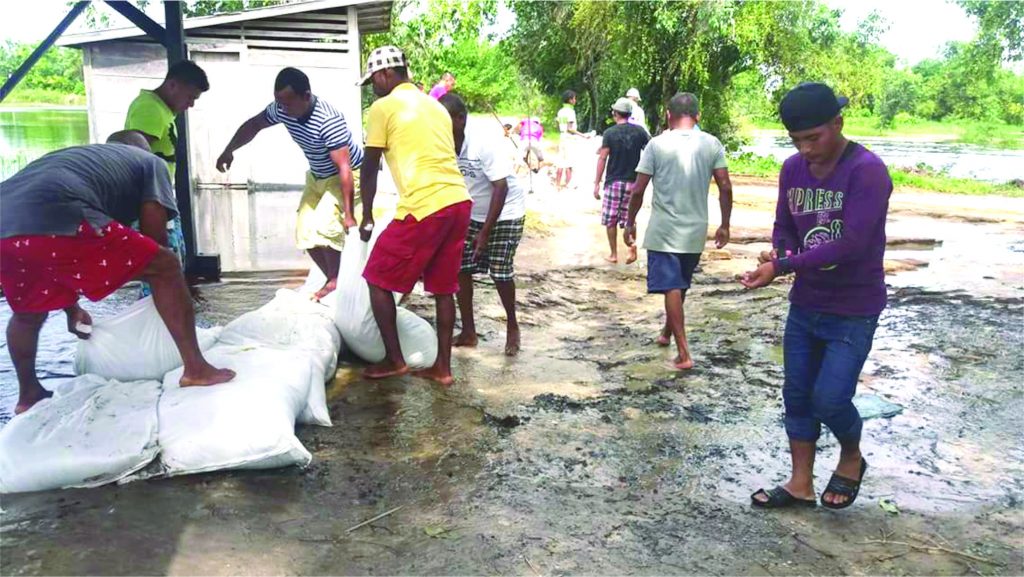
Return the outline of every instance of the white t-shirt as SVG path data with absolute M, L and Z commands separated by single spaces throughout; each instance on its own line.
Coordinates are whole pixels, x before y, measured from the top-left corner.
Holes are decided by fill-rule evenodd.
M 458 164 L 473 202 L 471 220 L 478 222 L 485 222 L 489 210 L 493 189 L 491 182 L 505 178 L 508 184 L 508 191 L 503 209 L 499 217 L 500 221 L 520 219 L 525 216 L 525 195 L 523 189 L 514 176 L 512 159 L 507 153 L 500 126 L 495 125 L 494 130 L 471 117 L 467 123 L 464 142 L 458 158 Z

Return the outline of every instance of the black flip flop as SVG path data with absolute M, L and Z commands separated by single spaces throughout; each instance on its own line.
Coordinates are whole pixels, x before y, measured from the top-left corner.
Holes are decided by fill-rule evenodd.
M 816 501 L 795 497 L 780 485 L 770 490 L 760 489 L 751 495 L 751 505 L 757 508 L 772 509 L 798 507 L 804 507 L 813 508 L 817 506 Z M 767 501 L 760 501 L 756 497 L 762 494 L 768 497 Z
M 860 470 L 860 480 L 854 480 L 837 474 L 833 474 L 826 488 L 821 495 L 821 502 L 822 506 L 832 509 L 843 509 L 853 504 L 859 494 L 859 490 L 868 466 L 866 461 L 862 456 L 862 462 Z M 825 493 L 831 493 L 835 495 L 846 496 L 848 500 L 840 504 L 829 503 L 824 498 Z

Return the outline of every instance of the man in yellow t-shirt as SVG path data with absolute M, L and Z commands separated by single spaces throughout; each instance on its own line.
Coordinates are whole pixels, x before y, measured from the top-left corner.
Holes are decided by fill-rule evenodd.
M 397 47 L 385 46 L 372 51 L 367 61 L 366 73 L 359 85 L 371 83 L 378 98 L 369 109 L 361 178 L 363 217 L 360 232 L 363 240 L 368 242 L 374 225 L 372 213 L 381 156 L 385 157 L 399 192 L 399 201 L 394 219 L 379 237 L 362 274 L 369 286 L 372 307 L 386 350 L 385 360 L 367 368 L 363 375 L 369 378 L 383 378 L 408 372 L 398 337 L 393 292 L 409 293 L 422 276 L 425 290 L 435 295 L 438 343 L 437 360 L 433 366 L 415 374 L 447 386 L 453 382 L 450 359 L 455 317 L 454 294 L 458 293 L 458 277 L 466 234 L 469 226 L 471 201 L 457 163 L 451 118 L 443 106 L 410 83 L 406 56 Z
M 142 90 L 129 107 L 124 126 L 125 130 L 138 131 L 145 136 L 153 153 L 167 163 L 173 185 L 175 179 L 177 137 L 175 123 L 176 116 L 192 107 L 201 94 L 210 88 L 206 73 L 192 61 L 183 60 L 170 67 L 164 80 L 155 90 Z M 178 257 L 184 266 L 186 254 L 180 216 L 176 215 L 168 227 L 168 246 Z M 142 283 L 142 296 L 148 296 L 150 292 L 148 284 Z

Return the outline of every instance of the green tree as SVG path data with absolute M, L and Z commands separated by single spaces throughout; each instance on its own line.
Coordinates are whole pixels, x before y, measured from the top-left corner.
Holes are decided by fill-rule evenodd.
M 978 20 L 979 34 L 975 43 L 979 49 L 978 54 L 985 54 L 989 59 L 1017 61 L 1024 59 L 1024 3 L 1019 0 L 994 1 L 988 0 L 958 0 L 958 4 L 971 16 Z
M 79 50 L 55 47 L 46 51 L 42 57 L 29 71 L 19 84 L 19 88 L 46 90 L 64 94 L 76 94 L 81 95 L 85 93 L 82 66 L 82 56 Z M 0 77 L 6 81 L 34 50 L 37 45 L 7 41 L 0 45 Z

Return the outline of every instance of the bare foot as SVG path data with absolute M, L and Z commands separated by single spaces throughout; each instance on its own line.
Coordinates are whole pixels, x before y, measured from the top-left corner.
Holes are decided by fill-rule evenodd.
M 183 388 L 193 386 L 209 386 L 228 382 L 235 378 L 236 374 L 235 371 L 228 369 L 218 369 L 206 363 L 197 370 L 192 372 L 186 370 L 179 381 L 179 386 Z
M 612 254 L 606 257 L 604 257 L 604 260 L 610 263 L 617 264 L 618 260 L 617 259 L 617 255 Z
M 478 346 L 478 336 L 474 333 L 461 332 L 460 334 L 455 337 L 453 344 L 456 347 L 463 347 L 472 348 Z
M 449 371 L 442 371 L 435 366 L 430 368 L 418 370 L 413 372 L 413 376 L 430 380 L 435 382 L 445 387 L 451 386 L 454 382 L 454 379 Z
M 520 335 L 518 327 L 507 329 L 506 345 L 505 348 L 505 355 L 511 357 L 516 356 L 520 350 Z
M 53 393 L 39 386 L 38 388 L 38 392 L 30 396 L 31 397 L 20 396 L 17 404 L 14 410 L 14 414 L 18 415 L 27 411 L 40 401 L 44 399 L 52 397 Z
M 679 357 L 676 357 L 673 361 L 668 362 L 668 367 L 674 370 L 688 370 L 694 368 L 694 362 L 692 358 L 688 358 L 685 360 L 683 360 Z
M 667 335 L 661 332 L 655 341 L 658 346 L 665 347 L 669 346 L 671 343 L 671 335 Z
M 337 287 L 337 278 L 333 278 L 335 279 L 330 279 L 325 283 L 323 287 L 314 293 L 311 298 L 314 302 L 318 302 L 329 294 L 335 291 Z
M 396 364 L 390 361 L 387 360 L 370 366 L 364 369 L 363 376 L 369 379 L 381 379 L 389 377 L 403 375 L 409 372 L 409 368 L 404 362 L 400 364 Z
M 631 264 L 636 261 L 638 257 L 637 250 L 636 246 L 629 247 L 629 252 L 625 264 Z

